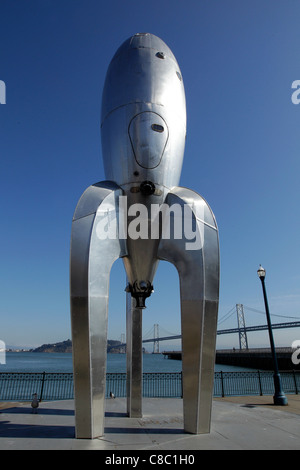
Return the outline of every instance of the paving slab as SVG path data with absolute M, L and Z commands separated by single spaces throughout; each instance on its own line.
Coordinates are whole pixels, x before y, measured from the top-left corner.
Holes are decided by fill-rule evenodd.
M 120 451 L 150 451 L 154 453 L 161 451 L 234 450 L 300 450 L 300 398 L 296 395 L 292 398 L 288 396 L 290 405 L 283 407 L 272 406 L 272 397 L 241 397 L 222 399 L 214 399 L 213 404 L 211 433 L 207 434 L 195 435 L 185 433 L 183 429 L 182 399 L 154 398 L 144 398 L 143 403 L 143 418 L 127 418 L 126 413 L 126 398 L 106 399 L 105 431 L 104 436 L 93 440 L 75 439 L 74 401 L 70 400 L 41 403 L 37 413 L 33 415 L 30 403 L 8 404 L 0 406 L 0 450 L 102 450 L 116 454 Z

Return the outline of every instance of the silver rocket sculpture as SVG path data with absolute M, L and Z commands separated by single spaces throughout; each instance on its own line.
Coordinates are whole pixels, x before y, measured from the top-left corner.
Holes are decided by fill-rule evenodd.
M 175 57 L 167 45 L 154 34 L 138 33 L 126 40 L 116 52 L 109 65 L 103 91 L 101 125 L 102 149 L 106 180 L 92 185 L 81 196 L 73 216 L 71 242 L 70 277 L 76 430 L 77 438 L 93 438 L 104 434 L 104 416 L 109 278 L 112 265 L 117 258 L 123 258 L 127 279 L 127 409 L 129 416 L 140 416 L 142 412 L 141 318 L 146 298 L 153 293 L 153 281 L 159 260 L 169 261 L 177 267 L 180 283 L 184 430 L 193 433 L 206 433 L 210 430 L 219 288 L 219 250 L 218 231 L 214 215 L 205 200 L 194 191 L 179 186 L 186 136 L 186 105 L 182 74 Z

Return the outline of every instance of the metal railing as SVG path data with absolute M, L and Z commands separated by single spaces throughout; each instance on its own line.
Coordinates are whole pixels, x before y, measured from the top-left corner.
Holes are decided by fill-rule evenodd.
M 33 393 L 37 393 L 40 400 L 54 400 L 69 399 L 73 398 L 73 373 L 7 373 L 0 373 L 0 401 L 31 401 Z
M 261 371 L 247 372 L 215 372 L 214 389 L 214 396 L 224 397 L 229 396 L 258 395 L 274 395 L 274 387 L 273 372 L 269 371 Z M 281 371 L 280 373 L 284 391 L 288 394 L 298 394 L 300 387 L 300 371 L 295 371 Z
M 37 393 L 39 400 L 47 401 L 73 399 L 73 373 L 11 373 L 5 372 L 0 374 L 0 401 L 31 401 L 33 393 Z M 214 389 L 214 397 L 253 395 L 272 395 L 274 391 L 273 373 L 266 371 L 240 372 L 222 372 L 215 372 Z M 174 398 L 182 397 L 182 372 L 172 373 L 143 373 L 143 397 L 163 397 Z M 106 373 L 106 398 L 113 392 L 116 397 L 126 397 L 126 373 Z M 300 387 L 300 371 L 280 371 L 284 393 L 289 394 L 298 394 Z

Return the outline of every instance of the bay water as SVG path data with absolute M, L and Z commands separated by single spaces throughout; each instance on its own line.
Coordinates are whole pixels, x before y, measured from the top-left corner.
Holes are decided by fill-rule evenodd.
M 52 372 L 56 373 L 61 372 L 73 372 L 72 354 L 64 353 L 44 353 L 22 352 L 6 352 L 6 364 L 0 364 L 0 372 Z M 165 372 L 169 373 L 174 372 L 180 372 L 182 369 L 182 361 L 168 359 L 162 354 L 143 354 L 143 372 Z M 117 373 L 126 372 L 126 354 L 115 354 L 109 353 L 107 356 L 107 373 Z M 215 364 L 215 371 L 241 371 L 252 370 L 239 367 Z

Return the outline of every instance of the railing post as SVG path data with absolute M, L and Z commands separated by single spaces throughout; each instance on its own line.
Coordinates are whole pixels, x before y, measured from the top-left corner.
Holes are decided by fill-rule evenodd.
M 44 370 L 42 377 L 42 381 L 41 390 L 39 402 L 42 402 L 43 390 L 44 389 L 45 377 L 46 372 Z
M 298 393 L 297 381 L 295 371 L 293 368 L 293 374 L 295 386 L 295 394 L 299 394 Z
M 262 390 L 261 379 L 260 372 L 258 369 L 257 373 L 258 371 L 258 376 L 259 386 L 260 396 L 261 396 L 263 395 Z
M 183 398 L 183 379 L 182 370 L 181 373 L 181 398 Z
M 224 388 L 223 377 L 223 373 L 222 369 L 220 373 L 221 377 L 221 385 L 222 393 L 222 397 L 225 397 Z

